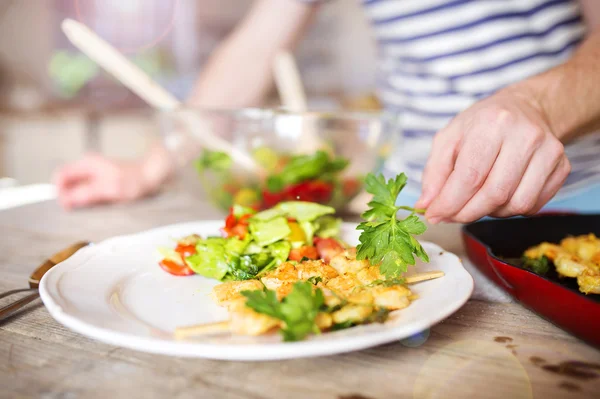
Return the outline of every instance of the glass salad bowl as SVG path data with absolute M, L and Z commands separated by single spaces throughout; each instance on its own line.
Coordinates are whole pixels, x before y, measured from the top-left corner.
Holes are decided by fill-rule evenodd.
M 278 109 L 211 110 L 187 108 L 161 113 L 162 129 L 166 146 L 177 149 L 174 153 L 187 168 L 194 168 L 198 183 L 214 205 L 226 211 L 236 204 L 261 210 L 271 207 L 282 201 L 298 200 L 314 202 L 334 207 L 336 211 L 348 213 L 349 205 L 362 190 L 364 176 L 368 173 L 380 171 L 399 136 L 399 125 L 392 115 L 378 112 L 374 113 L 338 112 L 332 113 L 316 112 L 296 113 Z

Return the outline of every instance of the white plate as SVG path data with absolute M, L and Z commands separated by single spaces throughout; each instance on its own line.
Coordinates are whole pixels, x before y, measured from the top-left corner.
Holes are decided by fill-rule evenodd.
M 227 320 L 227 312 L 213 303 L 208 294 L 217 282 L 199 276 L 177 277 L 164 272 L 158 265 L 157 246 L 173 246 L 175 238 L 191 234 L 216 235 L 223 221 L 212 221 L 173 225 L 127 236 L 116 237 L 83 249 L 66 261 L 54 267 L 43 277 L 40 287 L 41 298 L 51 314 L 58 322 L 79 333 L 106 343 L 147 352 L 187 357 L 197 357 L 232 360 L 268 360 L 327 355 L 362 349 L 409 337 L 425 330 L 458 310 L 469 298 L 473 289 L 473 280 L 456 256 L 429 242 L 422 243 L 431 260 L 428 264 L 418 263 L 411 271 L 442 270 L 447 274 L 442 278 L 417 284 L 410 288 L 420 296 L 408 308 L 392 313 L 386 323 L 361 326 L 311 337 L 303 342 L 283 343 L 278 334 L 258 337 L 235 336 L 228 334 L 185 341 L 175 341 L 171 333 L 178 326 Z M 357 244 L 358 234 L 354 225 L 345 223 L 342 228 L 343 239 L 352 244 Z

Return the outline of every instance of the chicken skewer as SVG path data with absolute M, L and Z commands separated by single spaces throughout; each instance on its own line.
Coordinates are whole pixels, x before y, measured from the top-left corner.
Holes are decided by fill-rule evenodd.
M 311 279 L 316 282 L 315 289 L 319 288 L 323 291 L 326 306 L 337 309 L 330 313 L 320 312 L 315 321 L 320 330 L 329 329 L 333 324 L 348 323 L 361 323 L 378 309 L 389 311 L 405 308 L 417 297 L 406 286 L 397 284 L 388 286 L 379 283 L 385 282 L 377 266 L 371 266 L 368 261 L 357 261 L 353 249 L 339 253 L 331 259 L 330 264 L 319 261 L 307 261 L 296 264 L 288 262 L 281 265 L 275 270 L 264 276 L 261 280 L 231 281 L 220 284 L 213 289 L 212 296 L 216 303 L 227 308 L 230 316 L 229 321 L 177 328 L 175 333 L 176 339 L 183 339 L 192 336 L 229 332 L 246 335 L 260 335 L 281 327 L 281 321 L 265 315 L 258 313 L 246 306 L 243 291 L 261 290 L 265 287 L 274 291 L 280 300 L 291 292 L 294 283 Z M 441 277 L 445 274 L 439 270 L 411 275 L 405 279 L 405 284 L 412 284 Z

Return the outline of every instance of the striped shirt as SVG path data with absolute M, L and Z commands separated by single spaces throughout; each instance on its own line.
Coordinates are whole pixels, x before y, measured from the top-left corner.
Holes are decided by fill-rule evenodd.
M 577 0 L 363 0 L 364 9 L 373 27 L 377 42 L 380 60 L 377 79 L 379 96 L 387 109 L 400 115 L 402 142 L 386 167 L 392 171 L 404 170 L 410 178 L 407 189 L 417 195 L 420 190 L 422 171 L 430 151 L 433 136 L 457 114 L 477 101 L 486 97 L 503 87 L 549 69 L 567 60 L 585 36 L 585 29 Z M 566 148 L 574 170 L 558 196 L 572 195 L 578 188 L 600 181 L 600 135 L 593 135 Z

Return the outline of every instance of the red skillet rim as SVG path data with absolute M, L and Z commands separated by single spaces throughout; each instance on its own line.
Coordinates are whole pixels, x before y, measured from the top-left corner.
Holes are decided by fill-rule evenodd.
M 551 279 L 533 272 L 534 271 L 529 270 L 507 262 L 501 259 L 495 254 L 494 254 L 489 245 L 482 240 L 474 233 L 469 230 L 469 227 L 478 224 L 502 223 L 502 220 L 495 219 L 493 220 L 483 220 L 464 225 L 462 228 L 462 233 L 473 239 L 485 248 L 486 254 L 497 262 L 518 269 L 523 272 L 531 274 L 552 284 L 556 287 L 564 290 L 568 292 L 576 294 L 583 299 L 597 306 L 600 306 L 600 299 L 593 299 L 587 295 L 581 292 L 562 285 Z M 553 212 L 546 215 L 551 216 L 558 216 L 581 215 L 576 213 L 563 213 Z M 539 215 L 539 214 L 533 217 L 546 217 L 543 215 Z M 595 293 L 590 295 L 596 295 Z

